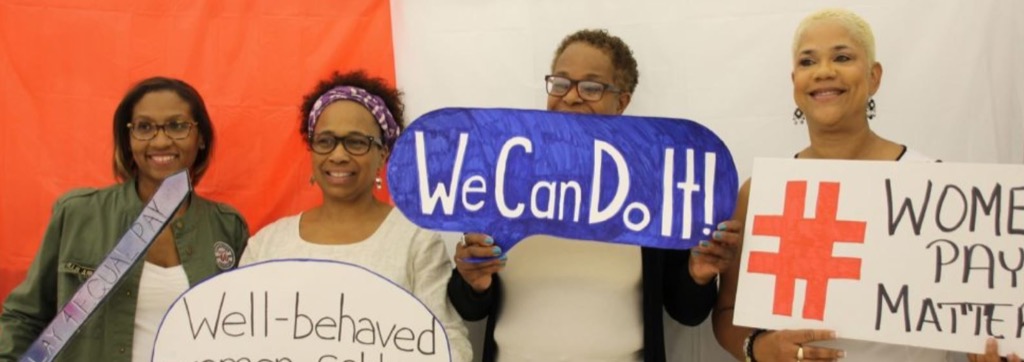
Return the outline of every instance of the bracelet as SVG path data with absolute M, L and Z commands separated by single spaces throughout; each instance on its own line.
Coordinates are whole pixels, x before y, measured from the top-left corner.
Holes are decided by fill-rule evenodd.
M 757 362 L 754 356 L 754 343 L 756 338 L 761 334 L 768 331 L 764 329 L 755 329 L 744 341 L 744 351 L 747 362 Z

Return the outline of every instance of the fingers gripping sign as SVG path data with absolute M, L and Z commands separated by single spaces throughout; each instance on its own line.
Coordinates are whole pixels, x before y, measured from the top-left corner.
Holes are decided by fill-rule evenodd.
M 972 354 L 968 355 L 968 360 L 971 362 L 1021 362 L 1021 358 L 1017 354 L 1011 353 L 1007 357 L 1002 357 L 999 353 L 999 348 L 997 340 L 993 338 L 989 338 L 986 342 L 985 349 L 985 354 Z
M 712 234 L 710 240 L 704 240 L 691 250 L 692 255 L 690 259 L 690 271 L 696 282 L 702 285 L 708 283 L 718 274 L 729 269 L 739 252 L 739 246 L 742 240 L 743 222 L 730 220 L 720 223 Z
M 812 342 L 831 340 L 836 338 L 835 332 L 828 330 L 811 330 L 789 330 L 771 331 L 761 334 L 754 342 L 753 350 L 754 358 L 760 362 L 789 361 L 833 361 L 846 357 L 845 351 L 829 348 L 814 346 Z
M 493 238 L 484 234 L 474 233 L 468 233 L 463 235 L 462 239 L 456 246 L 455 258 L 456 268 L 473 290 L 479 293 L 487 290 L 492 282 L 492 276 L 503 268 L 507 259 L 501 248 L 495 244 Z

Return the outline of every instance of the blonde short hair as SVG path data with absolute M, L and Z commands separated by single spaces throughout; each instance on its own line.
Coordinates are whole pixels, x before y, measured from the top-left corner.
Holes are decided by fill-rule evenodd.
M 862 17 L 851 11 L 843 9 L 832 8 L 819 10 L 809 15 L 802 20 L 795 33 L 793 43 L 793 52 L 795 55 L 798 50 L 800 39 L 808 27 L 814 23 L 821 21 L 834 21 L 843 26 L 850 34 L 854 41 L 858 42 L 865 50 L 869 64 L 875 64 L 875 40 L 870 26 Z

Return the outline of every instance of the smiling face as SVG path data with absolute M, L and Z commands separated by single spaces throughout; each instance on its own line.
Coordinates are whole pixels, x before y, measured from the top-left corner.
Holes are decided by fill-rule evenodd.
M 159 130 L 153 139 L 141 140 L 131 137 L 130 144 L 133 159 L 138 168 L 138 181 L 140 189 L 147 190 L 155 189 L 168 176 L 183 169 L 191 170 L 203 141 L 198 128 L 194 125 L 187 136 L 180 140 L 169 138 L 165 130 Z M 146 123 L 163 126 L 179 122 L 194 122 L 189 104 L 171 89 L 146 93 L 134 106 L 131 121 L 134 125 Z
M 340 201 L 357 201 L 366 198 L 373 198 L 372 191 L 375 186 L 375 180 L 388 152 L 376 144 L 370 146 L 368 152 L 362 155 L 352 155 L 339 141 L 334 150 L 326 154 L 312 153 L 313 178 L 322 189 L 325 198 Z M 377 122 L 369 111 L 360 104 L 352 101 L 338 101 L 326 106 L 317 121 L 314 131 L 314 138 L 324 135 L 332 135 L 338 137 L 353 135 L 372 136 L 377 140 L 381 140 L 381 129 Z
M 552 74 L 574 80 L 589 80 L 616 86 L 615 71 L 610 55 L 600 49 L 583 42 L 576 42 L 567 46 L 554 62 Z M 559 97 L 548 95 L 547 110 L 575 113 L 612 115 L 621 115 L 630 101 L 630 95 L 627 91 L 614 92 L 607 89 L 600 100 L 594 101 L 588 101 L 581 98 L 574 85 L 565 96 Z
M 862 122 L 866 123 L 866 106 L 869 99 L 878 90 L 882 73 L 881 65 L 869 58 L 862 42 L 858 42 L 841 22 L 830 20 L 822 20 L 813 22 L 804 28 L 799 36 L 795 50 L 792 75 L 794 99 L 799 109 L 803 111 L 810 126 L 826 126 Z

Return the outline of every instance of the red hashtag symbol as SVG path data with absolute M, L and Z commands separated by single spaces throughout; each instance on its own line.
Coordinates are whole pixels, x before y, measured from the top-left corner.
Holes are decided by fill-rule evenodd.
M 840 184 L 833 182 L 820 182 L 814 220 L 803 217 L 807 185 L 806 181 L 789 181 L 786 187 L 785 202 L 783 215 L 755 215 L 752 235 L 779 236 L 779 253 L 761 252 L 751 252 L 748 271 L 752 273 L 772 274 L 776 276 L 775 285 L 773 314 L 791 316 L 796 278 L 807 280 L 803 313 L 803 319 L 823 320 L 829 278 L 860 280 L 861 259 L 855 258 L 832 257 L 833 243 L 840 242 L 863 243 L 866 222 L 836 220 Z

